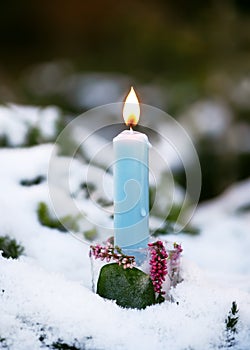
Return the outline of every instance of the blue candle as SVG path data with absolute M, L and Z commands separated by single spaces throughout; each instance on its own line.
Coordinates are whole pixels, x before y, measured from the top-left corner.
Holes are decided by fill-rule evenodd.
M 132 87 L 125 104 L 123 113 L 126 124 L 130 126 L 130 130 L 125 130 L 113 139 L 114 156 L 115 160 L 114 165 L 114 235 L 115 245 L 127 250 L 146 248 L 149 238 L 149 186 L 148 179 L 149 175 L 148 170 L 148 152 L 150 144 L 146 135 L 132 130 L 132 126 L 137 124 L 139 117 L 139 103 Z M 136 97 L 136 104 L 133 102 Z M 131 104 L 131 97 L 133 101 Z

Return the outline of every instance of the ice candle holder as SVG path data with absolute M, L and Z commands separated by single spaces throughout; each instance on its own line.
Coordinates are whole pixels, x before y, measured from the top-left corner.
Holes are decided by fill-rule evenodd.
M 116 249 L 113 245 L 109 243 L 105 245 L 95 245 L 91 246 L 90 253 L 92 284 L 92 292 L 100 294 L 98 290 L 102 282 L 100 276 L 101 272 L 105 266 L 110 264 L 119 266 L 120 270 L 117 271 L 117 288 L 119 288 L 119 281 L 123 273 L 127 274 L 124 279 L 129 280 L 129 276 L 131 275 L 132 285 L 123 287 L 124 295 L 129 289 L 132 294 L 133 284 L 136 278 L 141 279 L 140 275 L 133 275 L 134 272 L 140 270 L 145 277 L 145 281 L 152 283 L 154 289 L 156 302 L 167 300 L 171 300 L 170 292 L 171 288 L 176 286 L 180 282 L 182 281 L 181 274 L 181 255 L 182 249 L 180 245 L 176 243 L 165 241 L 150 242 L 147 248 L 129 249 L 129 251 Z M 107 279 L 107 285 L 112 284 L 113 275 L 111 275 L 110 280 Z M 123 306 L 118 300 L 116 300 L 117 304 Z M 132 257 L 137 257 L 135 262 Z M 109 300 L 113 298 L 106 296 Z M 122 293 L 120 298 L 123 298 Z M 116 295 L 115 293 L 111 295 Z

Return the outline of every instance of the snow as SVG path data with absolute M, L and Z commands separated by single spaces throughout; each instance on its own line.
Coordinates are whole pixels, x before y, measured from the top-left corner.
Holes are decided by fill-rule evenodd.
M 228 106 L 224 103 L 220 101 L 205 100 L 197 102 L 190 106 L 189 110 L 185 112 L 185 114 L 180 117 L 182 123 L 186 130 L 188 130 L 189 135 L 198 138 L 203 135 L 213 136 L 216 137 L 222 135 L 225 133 L 232 120 L 232 113 Z
M 182 275 L 185 280 L 170 292 L 174 301 L 148 307 L 144 310 L 121 309 L 112 301 L 104 300 L 91 291 L 90 261 L 88 255 L 89 247 L 82 237 L 82 232 L 94 227 L 113 227 L 109 212 L 96 205 L 98 198 L 106 197 L 110 200 L 113 194 L 109 191 L 105 194 L 100 187 L 98 167 L 91 170 L 91 178 L 96 187 L 93 198 L 86 198 L 79 186 L 85 181 L 88 173 L 88 164 L 55 154 L 55 167 L 54 180 L 50 179 L 50 185 L 45 181 L 33 186 L 21 186 L 20 181 L 42 175 L 46 178 L 54 149 L 54 144 L 45 144 L 36 147 L 26 148 L 0 149 L 0 181 L 1 185 L 0 198 L 0 236 L 8 235 L 22 244 L 25 248 L 25 254 L 16 260 L 0 258 L 0 339 L 5 337 L 5 342 L 0 342 L 0 348 L 6 345 L 12 350 L 34 350 L 46 347 L 61 339 L 70 345 L 76 344 L 82 349 L 100 349 L 133 350 L 139 348 L 146 349 L 215 349 L 225 345 L 225 321 L 233 301 L 237 302 L 239 310 L 238 332 L 235 336 L 236 344 L 234 349 L 247 350 L 250 346 L 250 256 L 248 250 L 250 243 L 249 227 L 250 221 L 250 213 L 238 210 L 250 203 L 250 179 L 234 185 L 216 199 L 198 206 L 192 222 L 202 230 L 199 236 L 192 236 L 185 234 L 164 236 L 160 238 L 181 242 L 184 248 L 182 266 Z M 51 185 L 66 200 L 61 202 L 61 213 L 55 212 L 58 216 L 70 213 L 75 217 L 80 214 L 79 231 L 73 234 L 65 233 L 41 225 L 37 216 L 37 207 L 40 202 L 45 202 L 53 214 L 53 206 L 51 200 Z M 112 176 L 107 174 L 107 188 L 111 186 Z M 65 164 L 70 165 L 70 172 L 65 172 Z M 15 136 L 12 141 L 17 145 L 20 141 Z M 11 129 L 11 122 L 6 122 Z M 91 221 L 87 218 L 92 215 Z
M 59 118 L 60 114 L 59 109 L 53 106 L 43 108 L 31 106 L 26 106 L 11 104 L 7 106 L 0 106 L 0 136 L 7 136 L 8 141 L 11 146 L 18 146 L 22 145 L 25 141 L 26 136 L 29 129 L 33 127 L 39 128 L 42 138 L 49 139 L 54 137 L 56 133 L 56 124 Z
M 234 85 L 231 92 L 231 98 L 234 103 L 240 107 L 242 107 L 248 109 L 249 109 L 250 105 L 249 101 L 250 93 L 250 80 L 249 76 L 247 76 L 242 79 L 235 84 Z
M 70 102 L 77 106 L 87 108 L 91 108 L 102 105 L 110 103 L 114 101 L 121 101 L 123 92 L 127 87 L 129 83 L 129 77 L 121 75 L 93 73 L 89 73 L 87 74 L 81 74 L 71 75 L 66 83 L 65 81 L 65 86 L 69 86 L 68 87 L 67 95 Z

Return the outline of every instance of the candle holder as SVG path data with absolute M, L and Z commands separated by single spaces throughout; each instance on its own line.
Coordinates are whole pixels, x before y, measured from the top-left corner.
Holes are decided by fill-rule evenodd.
M 182 248 L 179 244 L 165 241 L 156 241 L 148 244 L 148 248 L 122 250 L 118 247 L 114 247 L 112 242 L 108 241 L 105 245 L 95 245 L 91 246 L 90 253 L 92 284 L 92 291 L 108 299 L 114 299 L 118 305 L 130 308 L 144 308 L 150 305 L 172 299 L 170 292 L 171 288 L 176 286 L 182 279 L 180 273 Z

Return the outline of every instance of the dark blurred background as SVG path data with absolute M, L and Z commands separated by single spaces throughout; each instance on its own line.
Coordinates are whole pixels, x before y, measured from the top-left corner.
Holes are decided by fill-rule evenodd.
M 47 1 L 9 0 L 0 3 L 0 104 L 10 102 L 45 106 L 51 104 L 59 106 L 65 115 L 73 117 L 87 109 L 104 103 L 121 101 L 130 85 L 135 85 L 141 93 L 144 103 L 151 104 L 164 110 L 188 127 L 199 153 L 203 176 L 202 200 L 216 196 L 232 183 L 250 176 L 250 141 L 250 0 L 208 0 L 204 2 L 195 0 L 183 1 L 146 0 L 120 1 L 110 0 L 102 1 L 60 0 Z M 183 172 L 175 174 L 178 181 L 183 184 L 186 180 Z

